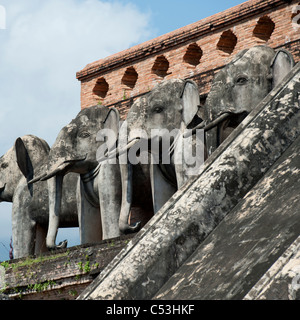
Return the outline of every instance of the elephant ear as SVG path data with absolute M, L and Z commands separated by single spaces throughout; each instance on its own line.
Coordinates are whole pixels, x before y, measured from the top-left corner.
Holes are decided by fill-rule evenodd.
M 294 67 L 295 63 L 292 54 L 286 50 L 282 49 L 281 49 L 276 52 L 276 53 L 271 63 L 272 83 L 272 88 L 276 87 L 291 70 Z
M 110 108 L 110 109 L 104 121 L 104 128 L 112 130 L 114 133 L 116 138 L 118 137 L 119 127 L 119 119 L 120 119 L 118 110 L 115 108 Z M 106 142 L 109 150 L 115 145 L 115 141 L 117 140 L 109 139 Z
M 20 170 L 27 179 L 27 180 L 31 180 L 33 177 L 34 171 L 33 173 L 33 168 L 31 160 L 26 147 L 22 139 L 21 138 L 17 138 L 15 142 L 15 148 L 17 163 Z
M 198 89 L 196 83 L 190 80 L 186 80 L 184 86 L 181 96 L 183 108 L 183 120 L 186 126 L 188 126 L 191 122 L 196 114 L 197 114 L 199 105 L 200 105 L 200 99 Z

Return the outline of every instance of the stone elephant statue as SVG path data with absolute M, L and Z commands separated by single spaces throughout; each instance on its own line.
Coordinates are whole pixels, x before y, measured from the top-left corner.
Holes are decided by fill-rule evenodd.
M 17 139 L 13 147 L 4 155 L 0 159 L 0 201 L 12 202 L 12 224 L 14 251 L 14 257 L 19 258 L 47 251 L 46 245 L 46 236 L 49 218 L 48 201 L 48 188 L 46 182 L 40 182 L 33 186 L 27 183 L 34 175 L 40 173 L 47 161 L 50 148 L 45 140 L 32 135 L 27 135 Z M 60 227 L 77 227 L 78 223 L 75 194 L 76 190 L 74 186 L 78 176 L 74 174 L 69 176 L 64 183 L 70 187 L 66 189 L 62 196 L 62 215 L 60 223 Z
M 204 118 L 206 124 L 213 124 L 211 129 L 206 131 L 206 143 L 209 156 L 228 136 L 251 111 L 274 87 L 278 85 L 287 74 L 294 67 L 294 61 L 292 55 L 287 51 L 283 49 L 276 50 L 263 45 L 244 50 L 237 54 L 230 63 L 225 66 L 214 78 L 204 108 Z
M 119 138 L 119 148 L 117 152 L 119 156 L 122 185 L 122 203 L 119 222 L 120 230 L 124 233 L 134 232 L 138 230 L 140 224 L 132 225 L 129 224 L 129 215 L 136 189 L 135 184 L 134 173 L 137 168 L 142 168 L 142 171 L 149 175 L 149 181 L 152 194 L 153 208 L 155 214 L 184 183 L 188 179 L 186 162 L 182 161 L 182 152 L 183 134 L 188 127 L 193 127 L 202 121 L 197 115 L 199 103 L 200 105 L 198 87 L 193 81 L 187 80 L 174 79 L 164 81 L 159 84 L 148 94 L 136 100 L 132 106 L 126 118 L 120 129 Z M 164 141 L 170 141 L 169 148 L 163 145 Z M 135 155 L 140 153 L 136 162 Z M 142 156 L 143 151 L 144 161 L 140 161 Z M 144 185 L 144 190 L 150 186 Z M 154 143 L 158 148 L 153 148 Z M 162 161 L 165 156 L 166 161 Z
M 42 174 L 31 181 L 31 183 L 48 180 L 49 196 L 49 225 L 47 237 L 47 248 L 56 248 L 55 240 L 60 221 L 61 211 L 62 182 L 64 181 L 64 176 L 68 177 L 67 173 L 72 172 L 80 174 L 80 178 L 77 185 L 77 202 L 80 237 L 81 243 L 95 243 L 104 239 L 113 238 L 119 236 L 119 230 L 118 226 L 121 198 L 121 186 L 119 166 L 106 161 L 99 164 L 96 159 L 97 150 L 104 142 L 98 134 L 105 129 L 109 129 L 115 135 L 110 140 L 116 142 L 119 128 L 119 112 L 114 108 L 110 109 L 104 106 L 93 106 L 89 108 L 81 110 L 76 117 L 60 131 L 49 153 L 47 169 Z

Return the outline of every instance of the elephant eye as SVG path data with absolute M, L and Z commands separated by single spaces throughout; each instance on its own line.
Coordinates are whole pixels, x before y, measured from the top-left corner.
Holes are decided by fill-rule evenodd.
M 163 108 L 161 107 L 155 107 L 153 110 L 154 113 L 161 113 L 163 110 Z
M 236 83 L 236 84 L 241 85 L 243 85 L 247 83 L 248 82 L 248 78 L 244 76 L 241 76 L 237 78 Z
M 79 137 L 84 138 L 86 138 L 90 136 L 90 133 L 87 131 L 83 131 L 79 133 Z

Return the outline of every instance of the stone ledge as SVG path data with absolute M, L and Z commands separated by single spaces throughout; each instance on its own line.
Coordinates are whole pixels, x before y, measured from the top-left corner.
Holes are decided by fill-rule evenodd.
M 87 244 L 59 250 L 41 255 L 1 262 L 0 291 L 11 299 L 36 300 L 56 300 L 60 299 L 73 300 L 93 281 L 106 266 L 126 245 L 133 235 L 107 240 L 97 244 Z

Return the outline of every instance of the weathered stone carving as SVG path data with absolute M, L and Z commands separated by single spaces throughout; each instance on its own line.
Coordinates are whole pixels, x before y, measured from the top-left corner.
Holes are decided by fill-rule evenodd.
M 121 196 L 120 197 L 121 187 L 119 165 L 111 164 L 107 161 L 98 164 L 96 157 L 97 150 L 104 142 L 99 136 L 97 140 L 97 133 L 102 129 L 111 129 L 115 134 L 115 142 L 117 138 L 119 126 L 119 115 L 117 110 L 113 108 L 109 109 L 103 106 L 94 106 L 79 112 L 75 119 L 62 129 L 50 151 L 46 173 L 45 172 L 30 182 L 48 180 L 49 194 L 49 225 L 47 237 L 47 248 L 56 248 L 55 241 L 60 221 L 62 186 L 63 177 L 70 172 L 80 173 L 80 179 L 78 180 L 77 193 L 78 214 L 81 243 L 94 243 L 104 239 L 116 237 L 119 235 L 118 221 L 119 217 Z
M 208 95 L 205 106 L 205 120 L 209 123 L 215 120 L 218 125 L 206 132 L 206 137 L 208 154 L 211 154 L 228 136 L 251 111 L 275 86 L 279 84 L 286 74 L 291 70 L 294 65 L 294 61 L 292 55 L 284 49 L 276 51 L 269 47 L 263 45 L 254 47 L 242 51 L 235 56 L 232 61 L 217 74 L 213 80 L 211 89 Z
M 136 238 L 135 243 L 129 246 L 97 280 L 91 292 L 86 291 L 80 298 L 150 298 L 202 241 L 258 180 L 277 158 L 298 135 L 297 126 L 299 122 L 299 102 L 293 94 L 299 87 L 299 78 L 290 82 L 285 95 L 275 89 L 265 102 L 261 102 L 274 87 L 281 85 L 282 79 L 291 69 L 294 63 L 289 53 L 283 50 L 276 52 L 264 45 L 240 52 L 232 62 L 219 73 L 213 83 L 206 105 L 206 118 L 203 124 L 198 117 L 199 96 L 197 86 L 191 81 L 176 80 L 164 81 L 146 96 L 135 101 L 119 133 L 119 115 L 116 109 L 97 106 L 82 110 L 68 125 L 61 130 L 51 150 L 42 142 L 43 151 L 35 150 L 33 155 L 33 145 L 28 147 L 25 138 L 16 140 L 15 151 L 0 158 L 0 196 L 3 201 L 13 201 L 13 232 L 15 257 L 21 257 L 46 250 L 45 237 L 48 224 L 47 247 L 52 249 L 57 247 L 55 243 L 57 231 L 60 226 L 77 226 L 79 222 L 81 243 L 92 243 L 119 236 L 120 230 L 125 233 L 137 231 L 141 225 L 129 225 L 129 215 L 132 204 L 139 201 L 148 207 L 151 196 L 154 210 L 157 215 Z M 104 143 L 102 136 L 97 135 L 101 129 L 111 129 L 120 141 L 127 140 L 126 153 L 122 154 L 122 143 L 118 150 L 120 158 L 134 150 L 142 139 L 134 133 L 135 129 L 143 129 L 147 136 L 147 142 L 157 140 L 160 136 L 153 136 L 153 129 L 179 130 L 174 140 L 169 164 L 133 164 L 129 162 L 111 163 L 108 159 L 98 164 L 96 152 Z M 252 113 L 238 130 L 208 162 L 199 176 L 188 183 L 187 166 L 184 161 L 177 163 L 175 158 L 182 157 L 181 148 L 185 138 L 184 131 L 188 128 L 204 128 L 207 132 L 207 143 L 210 155 L 252 111 Z M 11 180 L 2 178 L 6 176 L 6 168 Z M 287 103 L 294 105 L 289 110 Z M 278 132 L 282 125 L 284 132 Z M 16 170 L 11 164 L 20 168 Z
M 80 295 L 79 299 L 143 299 L 151 298 L 168 279 L 226 215 L 247 193 L 259 180 L 271 166 L 299 135 L 300 119 L 299 93 L 300 79 L 300 66 L 296 65 L 280 85 L 276 87 L 259 103 L 215 153 L 210 156 L 198 177 L 187 182 L 159 211 L 142 231 L 135 237 L 135 241 L 129 244 L 100 275 L 94 283 Z M 245 95 L 249 94 L 248 90 L 244 90 Z
M 49 212 L 48 201 L 48 190 L 46 182 L 40 182 L 34 185 L 28 185 L 27 182 L 32 178 L 34 174 L 39 174 L 43 169 L 47 161 L 48 154 L 50 149 L 48 145 L 44 140 L 32 135 L 28 135 L 17 139 L 13 147 L 4 155 L 0 159 L 0 201 L 12 202 L 12 224 L 14 251 L 14 257 L 17 258 L 39 253 L 47 250 L 45 246 Z M 64 192 L 62 195 L 62 210 L 60 226 L 69 227 L 77 227 L 78 223 L 76 210 L 75 187 L 77 177 L 73 174 L 66 179 Z
M 150 176 L 154 213 L 158 211 L 177 190 L 189 178 L 186 160 L 187 156 L 192 156 L 192 150 L 183 154 L 183 135 L 186 128 L 194 121 L 202 121 L 197 117 L 198 107 L 200 103 L 197 85 L 193 82 L 176 79 L 164 81 L 157 85 L 150 93 L 136 101 L 131 108 L 120 130 L 121 151 L 124 140 L 130 142 L 124 148 L 129 151 L 125 155 L 125 160 L 123 163 L 120 155 L 121 164 L 120 164 L 122 180 L 122 206 L 120 216 L 120 228 L 122 232 L 136 231 L 140 225 L 130 226 L 128 221 L 133 194 L 133 185 L 137 182 L 132 180 L 133 173 L 137 166 L 141 166 L 144 172 L 150 172 Z M 142 164 L 133 165 L 131 156 L 138 150 L 146 153 L 145 160 Z M 148 156 L 147 152 L 151 154 L 151 161 Z M 167 146 L 163 142 L 170 142 Z M 203 149 L 199 151 L 203 153 Z M 196 162 L 192 165 L 196 166 Z M 138 159 L 141 160 L 142 156 Z

